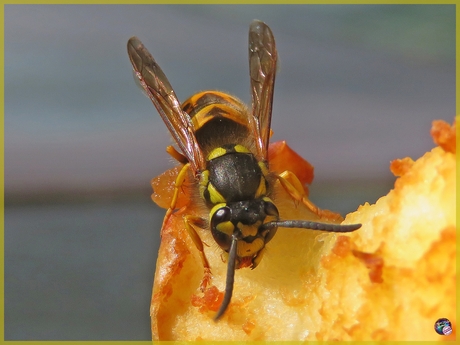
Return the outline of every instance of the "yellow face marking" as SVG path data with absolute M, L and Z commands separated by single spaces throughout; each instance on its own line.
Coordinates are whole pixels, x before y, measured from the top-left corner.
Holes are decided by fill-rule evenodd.
M 242 257 L 253 256 L 257 254 L 258 252 L 264 248 L 265 244 L 264 240 L 260 238 L 256 238 L 252 243 L 248 243 L 244 241 L 238 241 L 237 248 L 237 256 Z
M 207 159 L 208 161 L 218 157 L 220 157 L 226 154 L 227 152 L 224 148 L 220 147 L 217 148 L 211 151 L 207 157 Z
M 234 230 L 234 226 L 232 222 L 228 221 L 220 223 L 216 226 L 216 229 L 220 232 L 224 233 L 229 236 L 230 236 L 233 234 Z
M 263 223 L 260 221 L 259 221 L 252 225 L 245 225 L 240 222 L 237 225 L 238 229 L 240 229 L 243 237 L 252 236 L 256 236 L 258 231 L 259 226 Z
M 212 184 L 213 183 L 209 183 L 207 187 L 207 189 L 209 192 L 210 199 L 211 203 L 215 204 L 218 203 L 223 203 L 226 201 L 225 199 L 217 190 Z

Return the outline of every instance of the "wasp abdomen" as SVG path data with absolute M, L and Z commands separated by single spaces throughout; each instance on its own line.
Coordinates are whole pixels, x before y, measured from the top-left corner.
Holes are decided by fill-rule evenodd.
M 234 120 L 221 116 L 212 117 L 205 122 L 200 124 L 195 133 L 198 143 L 205 153 L 213 150 L 216 146 L 228 145 L 236 142 L 240 142 L 250 135 L 247 128 Z M 218 133 L 217 136 L 214 134 Z

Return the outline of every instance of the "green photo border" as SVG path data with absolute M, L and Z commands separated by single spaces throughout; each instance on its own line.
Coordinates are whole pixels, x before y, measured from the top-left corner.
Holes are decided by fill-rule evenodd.
M 93 4 L 98 5 L 121 4 L 127 4 L 131 5 L 140 4 L 332 4 L 404 4 L 423 5 L 421 4 L 452 5 L 458 5 L 460 1 L 399 1 L 395 0 L 379 1 L 342 1 L 338 0 L 316 1 L 307 1 L 303 0 L 291 1 L 275 1 L 261 0 L 243 1 L 239 0 L 223 1 L 182 1 L 178 0 L 160 1 L 153 1 L 149 0 L 129 2 L 125 1 L 92 1 L 84 0 L 70 1 L 66 0 L 58 1 L 35 1 L 31 0 L 5 1 L 2 0 L 0 8 L 1 32 L 1 68 L 4 72 L 4 21 L 5 5 L 37 4 Z M 2 106 L 0 126 L 1 144 L 2 144 L 0 152 L 1 162 L 1 186 L 0 207 L 1 211 L 0 216 L 1 227 L 0 246 L 1 255 L 0 274 L 1 278 L 0 291 L 1 308 L 0 313 L 0 342 L 4 344 L 19 345 L 25 344 L 30 345 L 41 345 L 49 344 L 51 341 L 5 341 L 4 338 L 4 100 L 4 76 L 0 82 L 0 102 Z M 101 345 L 110 344 L 137 344 L 141 345 L 151 344 L 151 341 L 52 341 L 53 344 L 64 344 L 73 345 L 82 343 L 87 344 Z M 460 67 L 457 59 L 456 64 L 456 119 L 460 121 L 459 91 L 460 90 L 459 79 Z M 456 6 L 456 56 L 459 56 L 460 37 L 458 28 L 458 20 L 460 12 L 459 6 Z M 291 341 L 293 342 L 272 342 L 277 343 L 299 344 L 304 342 Z M 216 342 L 208 341 L 195 343 L 199 344 L 215 344 Z M 355 344 L 368 344 L 377 342 L 366 341 L 368 342 L 352 342 Z M 219 344 L 227 344 L 244 343 L 246 342 L 219 342 Z M 460 299 L 457 276 L 457 302 Z M 407 327 L 410 331 L 410 315 L 408 315 Z M 191 342 L 174 342 L 174 344 L 188 344 Z M 346 342 L 320 342 L 325 343 L 338 344 Z M 172 344 L 173 342 L 162 341 L 157 343 Z M 384 342 L 393 344 L 402 343 L 407 343 L 400 341 L 398 342 Z M 250 342 L 256 344 L 265 344 L 268 342 Z M 460 173 L 457 168 L 457 182 L 459 179 Z M 459 236 L 457 236 L 457 248 L 459 248 Z M 457 140 L 457 153 L 459 150 L 460 146 Z M 457 322 L 459 319 L 459 311 L 457 308 Z M 424 344 L 435 344 L 435 342 L 424 342 Z M 457 193 L 457 204 L 459 204 L 459 194 Z M 459 265 L 459 258 L 457 254 L 457 268 Z M 459 128 L 457 125 L 457 137 L 459 133 Z M 321 343 L 319 342 L 308 342 L 311 344 Z M 411 342 L 415 344 L 418 342 Z

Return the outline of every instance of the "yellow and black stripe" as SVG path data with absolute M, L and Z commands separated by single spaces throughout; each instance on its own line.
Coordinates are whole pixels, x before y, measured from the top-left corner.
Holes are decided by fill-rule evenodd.
M 202 150 L 206 153 L 217 146 L 240 142 L 251 134 L 248 125 L 248 114 L 246 106 L 237 98 L 219 91 L 204 91 L 190 97 L 182 105 L 182 110 L 189 114 L 191 118 L 197 140 Z

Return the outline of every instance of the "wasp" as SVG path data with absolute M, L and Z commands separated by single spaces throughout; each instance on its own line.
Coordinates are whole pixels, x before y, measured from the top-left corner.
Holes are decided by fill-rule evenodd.
M 360 228 L 361 224 L 340 225 L 303 220 L 281 220 L 275 201 L 271 199 L 274 183 L 278 180 L 292 198 L 302 202 L 311 210 L 319 212 L 298 187 L 300 183 L 294 174 L 288 171 L 278 174 L 271 171 L 268 159 L 268 149 L 271 132 L 271 119 L 277 61 L 277 52 L 272 31 L 264 22 L 256 20 L 251 23 L 249 30 L 249 68 L 252 103 L 251 110 L 237 98 L 219 91 L 205 91 L 194 95 L 181 104 L 167 78 L 153 57 L 136 36 L 129 39 L 127 46 L 135 77 L 153 103 L 179 148 L 180 152 L 171 146 L 166 149 L 183 166 L 176 177 L 173 198 L 164 218 L 163 227 L 174 212 L 179 191 L 187 176 L 191 174 L 200 199 L 207 207 L 209 215 L 202 217 L 183 215 L 184 225 L 200 254 L 205 272 L 201 287 L 203 291 L 211 275 L 210 266 L 203 250 L 203 244 L 195 228 L 207 228 L 220 248 L 228 254 L 224 299 L 213 320 L 218 320 L 226 311 L 232 296 L 235 270 L 244 267 L 256 268 L 262 258 L 268 242 L 274 237 L 278 228 L 298 228 L 336 232 L 351 232 Z

